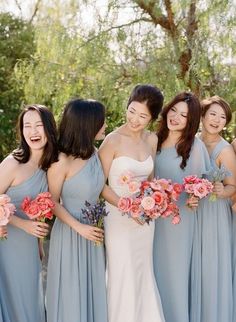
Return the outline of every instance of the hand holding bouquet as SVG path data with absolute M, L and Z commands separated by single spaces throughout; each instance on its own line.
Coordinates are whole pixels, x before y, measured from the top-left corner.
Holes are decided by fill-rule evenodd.
M 214 186 L 213 191 L 210 196 L 209 199 L 211 201 L 216 201 L 217 199 L 218 191 L 221 192 L 224 188 L 222 181 L 227 177 L 231 176 L 231 173 L 223 166 L 225 165 L 221 165 L 220 168 L 212 169 L 209 173 L 208 171 L 207 175 Z
M 3 240 L 7 238 L 7 231 L 5 226 L 7 225 L 11 217 L 14 213 L 16 210 L 15 206 L 10 202 L 11 200 L 9 196 L 5 194 L 1 194 L 3 195 L 0 195 L 0 228 L 1 226 L 0 235 L 0 239 Z
M 213 191 L 213 185 L 209 180 L 200 178 L 194 175 L 189 175 L 191 176 L 186 176 L 183 181 L 183 183 L 184 191 L 189 194 L 189 197 L 187 201 L 187 205 L 191 208 L 192 208 L 191 203 L 191 198 L 194 197 L 198 199 L 198 200 L 203 198 Z
M 29 197 L 25 197 L 22 202 L 21 204 L 21 208 L 30 219 L 43 223 L 48 219 L 50 220 L 53 219 L 53 209 L 55 205 L 51 198 L 51 194 L 48 192 L 44 192 L 38 194 L 35 199 L 31 200 Z M 32 234 L 35 235 L 37 234 Z
M 84 215 L 84 219 L 87 219 L 89 222 L 89 224 L 95 227 L 102 229 L 104 229 L 104 217 L 108 215 L 109 212 L 106 211 L 105 202 L 103 199 L 101 199 L 94 205 L 90 204 L 87 200 L 85 203 L 86 208 L 85 208 L 81 210 L 83 215 Z M 97 246 L 102 245 L 102 242 L 100 242 L 96 241 L 95 244 Z
M 166 218 L 167 217 L 172 216 L 172 223 L 177 224 L 180 222 L 179 209 L 175 202 L 177 201 L 180 194 L 182 190 L 182 185 L 176 183 L 172 183 L 171 180 L 161 179 L 154 179 L 151 181 L 144 181 L 140 182 L 136 180 L 132 180 L 132 175 L 128 176 L 123 175 L 126 179 L 124 183 L 128 186 L 128 191 L 131 196 L 129 197 L 123 197 L 119 199 L 118 206 L 119 210 L 133 218 L 137 218 L 148 223 L 153 219 L 160 217 Z

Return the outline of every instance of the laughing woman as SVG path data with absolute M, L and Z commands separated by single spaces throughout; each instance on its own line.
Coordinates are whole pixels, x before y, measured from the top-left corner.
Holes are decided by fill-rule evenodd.
M 214 189 L 213 191 L 217 199 L 216 201 L 209 201 L 209 197 L 202 201 L 198 208 L 199 226 L 201 233 L 200 245 L 202 253 L 202 274 L 201 311 L 201 322 L 207 322 L 212 321 L 216 322 L 229 321 L 233 321 L 232 316 L 233 305 L 232 301 L 232 219 L 230 197 L 235 193 L 236 175 L 236 158 L 232 146 L 226 141 L 220 135 L 224 127 L 228 124 L 231 119 L 231 110 L 227 102 L 218 96 L 214 96 L 202 101 L 202 132 L 200 136 L 206 147 L 210 156 L 211 165 L 214 172 L 224 171 L 225 173 L 222 178 L 215 178 Z
M 103 244 L 97 247 L 94 243 L 103 241 L 103 230 L 89 225 L 81 210 L 85 207 L 86 200 L 91 204 L 96 204 L 105 181 L 101 164 L 94 146 L 94 140 L 102 140 L 105 136 L 105 108 L 101 103 L 91 100 L 73 99 L 66 104 L 59 128 L 59 161 L 53 164 L 48 173 L 49 189 L 56 203 L 55 213 L 57 217 L 52 230 L 50 243 L 46 297 L 47 317 L 47 322 L 107 322 L 107 315 L 105 281 L 105 261 Z
M 27 196 L 35 198 L 38 193 L 48 190 L 45 170 L 49 168 L 50 164 L 57 159 L 56 138 L 56 128 L 54 119 L 52 114 L 46 107 L 39 105 L 29 105 L 24 109 L 19 118 L 20 146 L 0 164 L 0 194 L 6 193 L 11 198 L 11 202 L 14 203 L 17 209 L 7 228 L 8 231 L 7 240 L 0 242 L 0 313 L 4 322 L 45 322 L 45 311 L 43 301 L 41 279 L 41 265 L 38 247 L 38 238 L 44 238 L 48 233 L 48 224 L 29 220 L 20 207 L 22 200 Z
M 181 222 L 177 225 L 172 225 L 169 218 L 166 219 L 160 218 L 156 220 L 154 240 L 154 270 L 157 283 L 162 301 L 166 322 L 179 322 L 200 321 L 199 285 L 200 281 L 198 274 L 200 271 L 200 256 L 197 246 L 198 236 L 196 211 L 191 209 L 186 206 L 187 195 L 182 193 L 178 203 L 180 210 Z M 192 175 L 202 176 L 206 171 L 209 166 L 209 158 L 204 145 L 195 135 L 198 129 L 201 113 L 200 103 L 196 96 L 191 93 L 184 92 L 177 95 L 170 103 L 166 105 L 161 114 L 162 118 L 158 132 L 158 145 L 155 166 L 155 175 L 161 178 L 170 179 L 175 182 L 182 183 L 185 176 Z

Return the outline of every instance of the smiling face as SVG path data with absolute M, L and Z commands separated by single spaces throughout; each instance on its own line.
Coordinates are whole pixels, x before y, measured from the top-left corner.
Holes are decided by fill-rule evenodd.
M 44 130 L 44 126 L 41 118 L 38 112 L 34 110 L 30 110 L 25 113 L 25 114 L 23 118 L 23 134 L 25 139 L 31 150 L 43 150 L 47 142 L 47 138 Z
M 186 102 L 181 101 L 181 102 L 176 103 L 175 105 L 171 107 L 167 114 L 167 126 L 170 131 L 183 131 L 186 126 L 187 122 L 188 110 L 188 106 Z
M 130 130 L 133 131 L 137 132 L 143 130 L 148 124 L 151 120 L 151 115 L 146 104 L 134 101 L 132 101 L 128 107 L 126 115 L 126 118 L 127 124 Z
M 202 116 L 202 124 L 204 128 L 208 133 L 213 134 L 217 134 L 221 132 L 225 126 L 226 124 L 226 114 L 223 108 L 218 104 L 215 103 L 210 106 L 210 107 L 206 112 L 204 116 L 203 118 Z

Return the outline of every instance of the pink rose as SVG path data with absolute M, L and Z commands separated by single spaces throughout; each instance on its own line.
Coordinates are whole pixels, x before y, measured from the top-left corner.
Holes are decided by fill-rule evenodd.
M 199 184 L 194 185 L 194 189 L 193 192 L 195 196 L 200 198 L 201 199 L 207 195 L 208 193 L 207 187 L 203 184 L 201 183 L 197 183 Z
M 144 210 L 149 210 L 153 209 L 155 205 L 155 201 L 154 198 L 147 196 L 148 197 L 144 197 L 141 202 L 141 204 Z
M 122 212 L 127 212 L 129 211 L 132 204 L 132 198 L 127 197 L 123 197 L 119 199 L 118 204 L 118 209 Z
M 139 192 L 140 190 L 141 183 L 137 181 L 130 181 L 128 184 L 129 192 L 133 194 Z
M 1 205 L 0 206 L 0 226 L 3 226 L 8 224 L 10 217 L 11 213 L 10 213 L 9 209 L 5 209 L 5 207 Z
M 123 185 L 125 185 L 129 183 L 134 175 L 129 171 L 124 172 L 121 176 L 120 176 L 118 180 L 118 184 Z
M 4 205 L 8 203 L 10 203 L 11 199 L 10 198 L 7 194 L 3 194 L 1 195 L 0 196 L 0 205 Z
M 141 184 L 141 191 L 143 191 L 150 187 L 150 182 L 148 181 L 142 181 Z
M 150 187 L 153 188 L 151 189 L 155 191 L 159 190 L 159 192 L 162 188 L 159 182 L 160 181 L 156 179 L 152 179 L 154 180 L 150 181 Z
M 139 206 L 137 205 L 131 205 L 130 209 L 129 209 L 131 216 L 131 217 L 136 218 L 140 217 L 141 213 L 141 210 Z
M 199 178 L 195 175 L 188 175 L 190 176 L 186 176 L 184 179 L 184 184 L 192 184 L 197 183 L 199 182 Z
M 31 219 L 35 219 L 39 217 L 41 215 L 42 211 L 41 211 L 39 206 L 35 200 L 33 200 L 32 202 L 31 200 L 30 206 L 28 208 L 26 213 L 29 218 Z
M 163 193 L 159 192 L 160 191 L 156 191 L 152 194 L 152 198 L 156 201 L 154 202 L 159 205 L 163 203 L 164 199 Z
M 163 189 L 170 192 L 171 190 L 172 192 L 173 188 L 170 182 L 171 181 L 163 178 L 158 180 L 160 181 L 159 182 L 162 188 Z

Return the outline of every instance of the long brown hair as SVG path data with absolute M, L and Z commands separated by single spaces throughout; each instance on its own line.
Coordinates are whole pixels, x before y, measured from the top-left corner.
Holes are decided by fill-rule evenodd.
M 191 148 L 194 142 L 195 134 L 197 133 L 199 126 L 201 114 L 201 108 L 200 103 L 197 97 L 193 93 L 189 92 L 183 92 L 178 94 L 166 105 L 161 113 L 162 118 L 160 122 L 157 130 L 158 140 L 157 152 L 161 152 L 161 147 L 163 143 L 167 138 L 169 134 L 169 130 L 167 124 L 167 115 L 170 109 L 175 105 L 180 102 L 184 102 L 187 104 L 188 108 L 187 121 L 186 126 L 183 130 L 179 140 L 176 145 L 177 152 L 178 156 L 182 156 L 182 160 L 179 168 L 183 169 L 186 167 L 188 159 L 190 155 Z
M 50 166 L 53 162 L 58 161 L 57 135 L 56 124 L 52 112 L 45 106 L 37 104 L 33 104 L 31 105 L 26 105 L 23 110 L 19 116 L 18 121 L 18 133 L 20 141 L 19 147 L 12 152 L 13 157 L 20 163 L 26 163 L 29 161 L 31 153 L 30 148 L 27 143 L 24 137 L 23 130 L 23 123 L 24 115 L 29 111 L 36 111 L 40 115 L 44 128 L 45 133 L 47 138 L 47 142 L 44 148 L 43 154 L 39 163 L 39 165 L 42 169 L 46 171 Z

